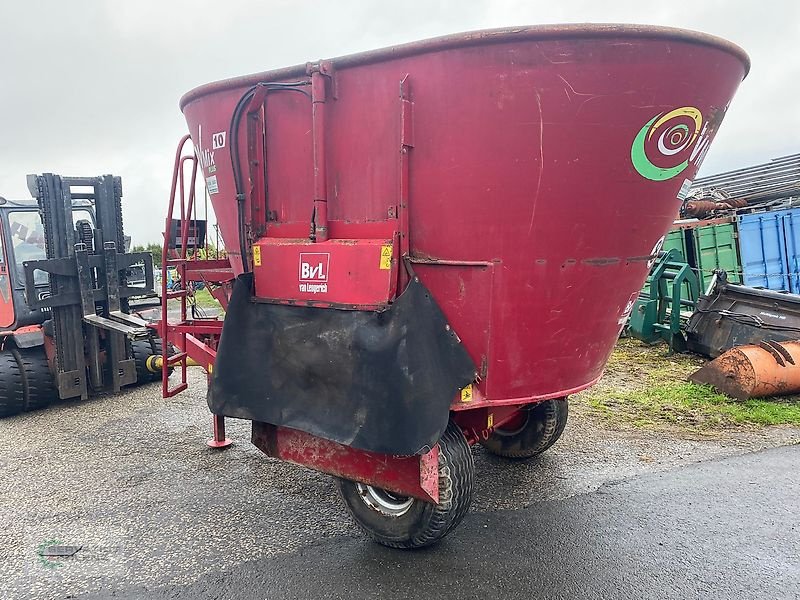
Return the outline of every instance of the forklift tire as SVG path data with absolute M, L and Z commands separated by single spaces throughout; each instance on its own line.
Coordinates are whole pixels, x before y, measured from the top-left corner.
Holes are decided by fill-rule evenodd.
M 481 445 L 493 454 L 507 458 L 524 459 L 533 457 L 547 450 L 557 441 L 563 432 L 568 419 L 568 402 L 566 398 L 546 400 L 523 408 L 525 415 L 522 424 L 511 429 L 496 428 L 487 440 L 480 441 Z
M 16 357 L 7 349 L 4 351 L 0 351 L 0 418 L 14 415 L 23 412 L 25 408 L 24 393 L 22 375 Z
M 131 342 L 132 353 L 134 357 L 137 376 L 137 384 L 143 384 L 157 381 L 161 381 L 162 375 L 161 370 L 154 372 L 149 369 L 147 365 L 147 359 L 154 355 L 163 355 L 163 347 L 161 338 L 152 338 L 155 348 L 155 353 L 149 340 L 137 340 Z
M 14 355 L 18 363 L 23 383 L 25 410 L 30 411 L 44 408 L 59 398 L 54 384 L 54 380 L 43 346 L 29 349 L 10 348 L 10 352 Z
M 451 422 L 439 441 L 439 504 L 434 504 L 418 499 L 395 494 L 379 488 L 343 479 L 338 480 L 339 491 L 349 513 L 363 531 L 375 542 L 392 548 L 409 549 L 424 547 L 438 542 L 458 525 L 466 514 L 471 503 L 473 492 L 474 464 L 471 450 L 461 430 Z

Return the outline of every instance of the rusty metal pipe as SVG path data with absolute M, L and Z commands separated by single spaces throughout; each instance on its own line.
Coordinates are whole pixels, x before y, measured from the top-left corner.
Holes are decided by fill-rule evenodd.
M 683 216 L 691 218 L 696 217 L 703 217 L 715 211 L 726 211 L 747 206 L 747 199 L 725 199 L 723 200 L 691 200 L 687 201 L 683 210 Z
M 688 380 L 698 383 L 711 385 L 720 392 L 740 400 L 757 397 L 781 396 L 800 392 L 800 341 L 783 342 L 765 341 L 757 345 L 748 345 L 732 348 L 691 375 Z

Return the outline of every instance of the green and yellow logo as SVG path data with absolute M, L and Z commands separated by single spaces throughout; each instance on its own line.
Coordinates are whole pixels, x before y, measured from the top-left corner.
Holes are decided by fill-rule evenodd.
M 681 173 L 693 162 L 701 160 L 710 142 L 701 112 L 696 107 L 684 106 L 665 113 L 658 113 L 642 127 L 634 138 L 631 148 L 631 161 L 637 172 L 648 180 L 661 181 L 670 179 Z

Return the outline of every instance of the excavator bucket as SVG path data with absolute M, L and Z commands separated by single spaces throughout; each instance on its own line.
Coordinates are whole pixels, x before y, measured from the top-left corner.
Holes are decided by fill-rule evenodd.
M 800 296 L 771 290 L 755 288 L 729 282 L 725 271 L 717 271 L 714 276 L 708 293 L 700 297 L 696 304 L 695 310 L 686 327 L 686 342 L 687 350 L 713 359 L 721 355 L 731 348 L 751 344 L 757 345 L 763 341 L 785 342 L 800 339 Z
M 708 363 L 688 378 L 693 382 L 710 385 L 720 392 L 739 400 L 745 400 L 750 398 L 787 395 L 800 392 L 800 341 L 781 342 L 764 341 L 757 345 L 746 345 L 733 348 Z

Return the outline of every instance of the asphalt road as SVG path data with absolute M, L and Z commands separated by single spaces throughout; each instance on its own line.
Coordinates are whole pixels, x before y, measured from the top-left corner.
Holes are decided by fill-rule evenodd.
M 229 420 L 229 435 L 237 443 L 222 453 L 205 447 L 210 419 L 205 404 L 205 376 L 192 369 L 190 390 L 165 401 L 157 384 L 131 388 L 121 395 L 60 404 L 49 409 L 0 420 L 0 599 L 164 599 L 496 597 L 501 598 L 785 598 L 798 597 L 798 445 L 759 453 L 759 449 L 800 442 L 798 428 L 740 429 L 728 435 L 688 439 L 659 432 L 606 430 L 575 404 L 565 434 L 551 450 L 530 462 L 505 461 L 476 448 L 476 488 L 473 506 L 462 525 L 438 547 L 418 552 L 393 552 L 370 543 L 348 520 L 330 477 L 267 458 L 250 444 L 248 423 Z M 72 558 L 44 560 L 36 550 L 51 543 L 82 546 Z
M 524 509 L 472 512 L 458 531 L 435 548 L 413 552 L 397 552 L 378 547 L 362 539 L 336 538 L 307 546 L 289 554 L 247 562 L 225 572 L 212 573 L 189 586 L 150 590 L 139 588 L 120 590 L 113 598 L 159 599 L 372 598 L 583 598 L 768 599 L 800 598 L 800 447 L 794 446 L 737 456 L 603 486 L 595 492 L 562 500 L 543 502 Z

